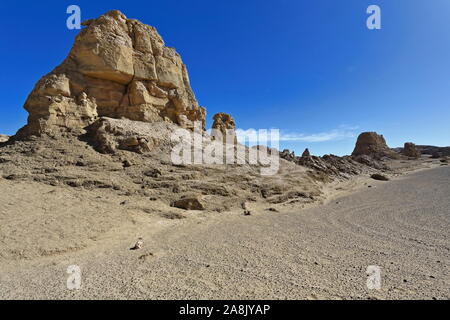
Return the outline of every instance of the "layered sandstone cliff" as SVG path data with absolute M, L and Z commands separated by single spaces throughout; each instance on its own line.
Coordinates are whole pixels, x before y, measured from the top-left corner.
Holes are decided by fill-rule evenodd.
M 120 11 L 111 11 L 95 19 L 84 22 L 85 28 L 79 33 L 69 54 L 62 64 L 38 81 L 23 107 L 29 112 L 28 124 L 18 132 L 18 136 L 49 134 L 62 130 L 78 132 L 94 122 L 98 117 L 125 118 L 136 121 L 172 123 L 191 130 L 196 120 L 205 126 L 206 110 L 198 105 L 190 85 L 188 74 L 179 54 L 172 48 L 166 47 L 162 38 L 154 28 L 132 19 L 127 19 Z

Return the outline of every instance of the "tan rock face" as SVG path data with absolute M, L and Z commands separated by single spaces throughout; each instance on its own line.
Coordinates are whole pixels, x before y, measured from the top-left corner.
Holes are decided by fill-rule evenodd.
M 419 158 L 421 154 L 417 149 L 415 144 L 410 142 L 404 144 L 403 154 L 408 157 L 415 158 Z
M 190 129 L 194 127 L 193 122 L 198 121 L 205 125 L 206 110 L 198 105 L 190 85 L 186 67 L 177 52 L 172 48 L 165 47 L 164 42 L 155 28 L 146 25 L 136 20 L 128 19 L 119 11 L 111 11 L 98 18 L 82 23 L 85 27 L 78 35 L 68 56 L 63 63 L 39 81 L 28 98 L 24 107 L 29 113 L 28 125 L 19 131 L 19 135 L 38 135 L 62 129 L 79 130 L 93 123 L 97 117 L 126 118 L 137 121 L 152 122 L 166 121 Z
M 361 134 L 358 138 L 355 148 L 352 154 L 354 157 L 363 155 L 367 155 L 376 158 L 389 157 L 396 158 L 398 157 L 395 152 L 390 149 L 387 145 L 383 135 L 379 135 L 375 132 L 366 132 Z
M 236 132 L 235 133 L 236 127 L 235 122 L 232 116 L 228 114 L 224 113 L 217 113 L 213 118 L 214 121 L 212 127 L 212 136 L 216 138 L 222 139 L 224 142 L 228 141 L 233 143 L 237 141 Z
M 9 136 L 0 134 L 0 143 L 5 142 L 7 142 L 9 140 Z
M 126 119 L 115 119 L 102 117 L 86 128 L 89 136 L 96 150 L 102 153 L 114 153 L 119 150 L 124 150 L 139 153 L 145 153 L 151 151 L 164 151 L 171 150 L 173 146 L 171 139 L 171 135 L 177 126 L 173 124 L 162 122 L 151 124 L 143 122 L 133 121 Z

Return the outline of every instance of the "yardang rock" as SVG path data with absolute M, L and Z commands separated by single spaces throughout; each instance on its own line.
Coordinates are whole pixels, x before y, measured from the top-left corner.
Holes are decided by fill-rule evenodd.
M 356 145 L 354 150 L 351 156 L 355 157 L 363 155 L 367 155 L 377 159 L 379 159 L 383 157 L 396 158 L 398 157 L 396 153 L 388 147 L 384 138 L 383 135 L 379 135 L 375 132 L 364 132 L 358 137 Z
M 402 153 L 406 156 L 412 158 L 418 158 L 422 155 L 421 154 L 417 149 L 415 144 L 410 142 L 406 143 L 405 142 L 404 148 Z
M 95 121 L 97 117 L 124 118 L 137 121 L 152 122 L 166 121 L 188 129 L 194 128 L 194 121 L 198 121 L 205 127 L 206 110 L 198 105 L 190 85 L 187 69 L 175 49 L 167 47 L 156 29 L 133 19 L 128 19 L 124 14 L 115 10 L 83 23 L 85 27 L 77 36 L 74 44 L 68 56 L 63 63 L 38 82 L 26 101 L 24 107 L 29 113 L 28 124 L 18 132 L 18 136 L 52 134 L 61 130 L 78 132 Z

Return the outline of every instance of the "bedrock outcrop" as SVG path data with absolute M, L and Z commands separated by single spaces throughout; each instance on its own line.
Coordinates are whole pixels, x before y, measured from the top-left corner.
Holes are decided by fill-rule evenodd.
M 217 113 L 213 118 L 213 122 L 211 135 L 214 139 L 219 140 L 230 143 L 237 143 L 236 128 L 235 121 L 231 115 L 224 113 Z
M 421 155 L 420 151 L 417 149 L 415 144 L 410 142 L 406 142 L 408 143 L 405 143 L 402 154 L 404 155 L 411 158 L 419 158 Z
M 133 19 L 129 19 L 116 9 L 94 19 L 83 22 L 84 29 L 80 31 L 69 54 L 62 64 L 38 81 L 25 103 L 24 107 L 29 113 L 28 124 L 18 132 L 19 136 L 50 134 L 56 131 L 78 131 L 93 123 L 98 117 L 123 118 L 136 121 L 151 122 L 168 122 L 187 129 L 192 129 L 196 120 L 205 126 L 206 110 L 199 106 L 190 85 L 187 69 L 180 56 L 175 49 L 167 47 L 156 29 Z
M 388 147 L 385 138 L 375 132 L 365 132 L 360 134 L 357 140 L 355 148 L 352 154 L 353 157 L 356 158 L 363 156 L 369 156 L 376 159 L 380 159 L 384 157 L 393 158 L 398 158 L 398 154 Z

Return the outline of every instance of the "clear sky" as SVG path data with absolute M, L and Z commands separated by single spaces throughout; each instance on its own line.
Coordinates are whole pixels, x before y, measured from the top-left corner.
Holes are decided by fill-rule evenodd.
M 306 146 L 315 154 L 331 153 L 341 155 L 351 153 L 358 133 L 364 131 L 375 131 L 384 134 L 390 146 L 395 147 L 409 141 L 421 144 L 450 145 L 450 0 L 216 0 L 78 1 L 2 1 L 0 5 L 1 17 L 0 37 L 2 41 L 0 53 L 1 68 L 0 133 L 12 134 L 26 122 L 27 113 L 22 106 L 37 80 L 63 61 L 70 49 L 77 31 L 66 29 L 66 7 L 72 4 L 80 6 L 83 20 L 94 18 L 112 9 L 121 10 L 125 15 L 156 27 L 168 46 L 175 47 L 188 67 L 191 83 L 199 103 L 207 108 L 209 126 L 214 113 L 225 112 L 233 115 L 239 129 L 279 128 L 285 140 L 281 142 L 281 148 L 289 148 L 301 153 Z M 372 4 L 380 5 L 382 12 L 382 30 L 368 30 L 366 26 L 367 7 Z

